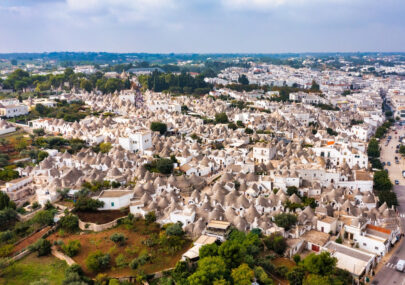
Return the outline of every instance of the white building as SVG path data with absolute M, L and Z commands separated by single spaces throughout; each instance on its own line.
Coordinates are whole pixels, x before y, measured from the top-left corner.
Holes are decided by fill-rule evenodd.
M 144 130 L 146 131 L 141 131 L 128 135 L 128 137 L 120 137 L 119 140 L 119 144 L 126 150 L 135 152 L 136 151 L 144 151 L 152 147 L 152 133 L 149 131 Z
M 116 210 L 127 207 L 130 205 L 130 201 L 133 195 L 133 191 L 129 190 L 105 190 L 101 192 L 101 194 L 96 198 L 99 200 L 104 202 L 104 206 L 99 210 Z

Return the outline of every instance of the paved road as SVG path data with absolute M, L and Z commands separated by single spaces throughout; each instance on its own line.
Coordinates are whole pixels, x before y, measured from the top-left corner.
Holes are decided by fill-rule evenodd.
M 396 145 L 399 144 L 398 140 L 398 136 L 402 136 L 405 135 L 405 128 L 397 129 L 398 134 L 392 131 L 388 135 L 393 136 L 387 147 L 385 138 L 380 144 L 382 146 L 381 157 L 381 162 L 391 162 L 391 166 L 385 166 L 389 171 L 390 178 L 394 184 L 395 179 L 399 181 L 399 185 L 394 185 L 394 190 L 397 194 L 399 205 L 398 209 L 401 221 L 402 229 L 405 229 L 405 180 L 402 176 L 402 170 L 405 170 L 405 159 L 399 154 L 395 153 Z M 378 273 L 371 284 L 378 285 L 405 285 L 405 273 L 399 272 L 395 270 L 395 265 L 399 259 L 405 259 L 405 241 L 398 247 L 390 259 L 382 269 Z M 395 155 L 401 160 L 399 164 L 395 164 Z

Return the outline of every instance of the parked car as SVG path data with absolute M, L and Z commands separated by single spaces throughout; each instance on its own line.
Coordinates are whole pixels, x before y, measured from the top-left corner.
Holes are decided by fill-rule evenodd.
M 388 164 L 386 165 L 391 166 L 391 163 L 389 162 L 386 163 Z
M 396 269 L 397 271 L 404 272 L 405 268 L 405 260 L 399 260 L 396 265 Z
M 399 181 L 397 180 L 395 180 L 395 185 L 399 185 Z
M 403 169 L 402 174 L 405 179 L 405 170 L 404 171 Z

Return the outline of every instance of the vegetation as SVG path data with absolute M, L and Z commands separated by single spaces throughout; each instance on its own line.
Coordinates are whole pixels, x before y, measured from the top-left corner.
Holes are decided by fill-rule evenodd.
M 145 163 L 144 167 L 151 172 L 156 172 L 164 174 L 169 174 L 173 172 L 174 164 L 173 166 L 173 161 L 172 159 L 161 158 L 157 159 L 156 159 L 149 163 Z
M 263 240 L 267 248 L 276 252 L 277 254 L 282 255 L 285 251 L 287 247 L 287 244 L 285 239 L 282 235 L 278 234 L 273 234 Z
M 68 244 L 63 244 L 61 247 L 65 254 L 69 256 L 70 257 L 76 256 L 79 252 L 81 248 L 81 245 L 79 241 L 75 240 L 72 240 L 67 243 Z
M 380 155 L 379 143 L 378 142 L 375 138 L 371 138 L 369 142 L 367 152 L 369 157 L 371 157 L 378 158 Z
M 166 133 L 167 129 L 167 125 L 165 123 L 159 122 L 152 122 L 150 128 L 152 131 L 156 131 L 160 133 L 162 135 Z
M 111 259 L 109 254 L 104 254 L 100 251 L 96 251 L 94 252 L 89 254 L 86 260 L 86 265 L 89 270 L 93 272 L 100 272 L 109 268 L 110 266 L 110 259 Z
M 282 227 L 286 230 L 288 230 L 297 223 L 297 218 L 295 215 L 288 213 L 283 213 L 276 215 L 274 218 L 274 222 L 275 222 L 277 226 Z
M 95 211 L 99 208 L 104 206 L 104 202 L 96 199 L 93 199 L 89 197 L 79 197 L 74 205 L 74 211 L 84 211 L 82 212 L 91 211 Z
M 215 114 L 215 122 L 221 124 L 225 124 L 229 122 L 228 117 L 226 113 L 219 113 Z
M 51 243 L 47 240 L 42 238 L 40 239 L 29 247 L 31 251 L 33 251 L 37 252 L 38 257 L 48 255 L 51 253 Z
M 202 95 L 208 93 L 211 89 L 211 85 L 204 81 L 204 75 L 202 74 L 193 77 L 189 74 L 184 72 L 178 75 L 171 73 L 163 73 L 155 71 L 150 75 L 145 75 L 139 76 L 139 80 L 143 87 L 156 92 L 169 92 L 175 94 L 191 94 Z

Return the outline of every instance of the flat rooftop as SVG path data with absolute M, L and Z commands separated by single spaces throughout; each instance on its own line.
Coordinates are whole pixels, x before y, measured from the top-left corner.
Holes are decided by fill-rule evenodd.
M 310 230 L 300 237 L 303 239 L 308 242 L 318 245 L 322 246 L 325 245 L 328 240 L 329 240 L 330 236 L 328 233 L 326 233 L 314 230 Z
M 208 223 L 207 228 L 214 228 L 226 230 L 231 224 L 229 222 L 223 221 L 213 220 Z
M 100 194 L 99 198 L 113 198 L 120 197 L 133 193 L 133 191 L 129 190 L 105 190 Z

